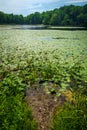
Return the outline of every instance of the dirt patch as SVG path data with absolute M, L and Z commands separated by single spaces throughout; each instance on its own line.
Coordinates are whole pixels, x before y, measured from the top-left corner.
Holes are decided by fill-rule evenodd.
M 56 97 L 54 92 L 53 94 L 52 92 L 52 94 L 47 92 L 43 86 L 43 84 L 40 84 L 40 85 L 38 88 L 37 85 L 32 85 L 32 87 L 26 91 L 26 101 L 31 108 L 32 108 L 34 117 L 37 120 L 38 124 L 38 129 L 41 130 L 50 130 L 51 128 L 50 129 L 51 125 L 51 119 L 53 112 L 55 108 L 60 106 L 64 103 L 65 99 L 65 98 L 62 97 L 54 98 Z M 49 87 L 55 86 L 53 85 L 55 84 L 51 83 L 46 84 L 50 86 Z

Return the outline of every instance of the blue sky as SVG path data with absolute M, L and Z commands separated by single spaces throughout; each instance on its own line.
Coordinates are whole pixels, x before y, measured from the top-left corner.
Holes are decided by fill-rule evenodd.
M 32 13 L 37 12 L 41 12 L 54 9 L 54 8 L 58 8 L 65 5 L 71 5 L 69 4 L 78 5 L 82 5 L 87 4 L 87 0 L 0 0 L 0 11 L 2 11 L 6 13 L 21 14 L 25 16 Z

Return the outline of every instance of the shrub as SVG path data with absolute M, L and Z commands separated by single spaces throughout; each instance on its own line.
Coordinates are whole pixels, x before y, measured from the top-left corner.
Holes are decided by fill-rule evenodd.
M 23 94 L 24 92 L 23 91 L 25 90 L 25 86 L 22 82 L 22 81 L 19 77 L 12 75 L 8 75 L 10 76 L 5 77 L 1 83 L 0 84 L 0 130 L 37 130 L 37 124 L 33 118 L 31 109 L 30 108 L 29 109 L 27 105 L 23 100 L 24 95 Z
M 87 130 L 87 96 L 83 94 L 82 93 L 82 89 L 79 90 L 75 93 L 74 98 L 75 98 L 74 103 L 70 103 L 72 104 L 68 103 L 68 102 L 63 105 L 62 108 L 58 109 L 57 110 L 55 114 L 54 112 L 53 118 L 52 122 L 53 120 L 52 128 L 50 129 L 55 130 Z

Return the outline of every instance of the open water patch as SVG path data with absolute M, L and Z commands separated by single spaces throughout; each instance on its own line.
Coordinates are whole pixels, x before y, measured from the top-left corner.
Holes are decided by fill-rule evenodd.
M 12 29 L 27 30 L 34 30 L 47 29 L 49 27 L 46 25 L 19 25 L 17 26 L 13 26 Z

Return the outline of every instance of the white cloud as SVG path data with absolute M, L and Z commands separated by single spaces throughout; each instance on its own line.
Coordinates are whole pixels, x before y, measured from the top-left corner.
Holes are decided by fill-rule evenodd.
M 52 3 L 60 1 L 61 0 L 0 0 L 0 10 L 10 13 L 8 12 L 15 12 L 16 13 L 17 11 L 17 14 L 20 10 L 20 12 L 24 10 L 23 9 L 27 10 L 28 9 L 36 9 L 34 8 L 38 9 L 36 8 L 41 8 L 43 4 L 48 4 L 49 2 L 49 5 Z
M 87 2 L 87 0 L 70 0 L 65 3 L 73 3 L 71 4 L 76 3 Z
M 3 5 L 12 6 L 10 5 L 15 6 L 22 6 L 26 4 L 31 5 L 38 4 L 42 4 L 46 3 L 44 4 L 50 3 L 48 4 L 52 3 L 57 2 L 62 0 L 0 0 L 0 6 L 5 6 Z

